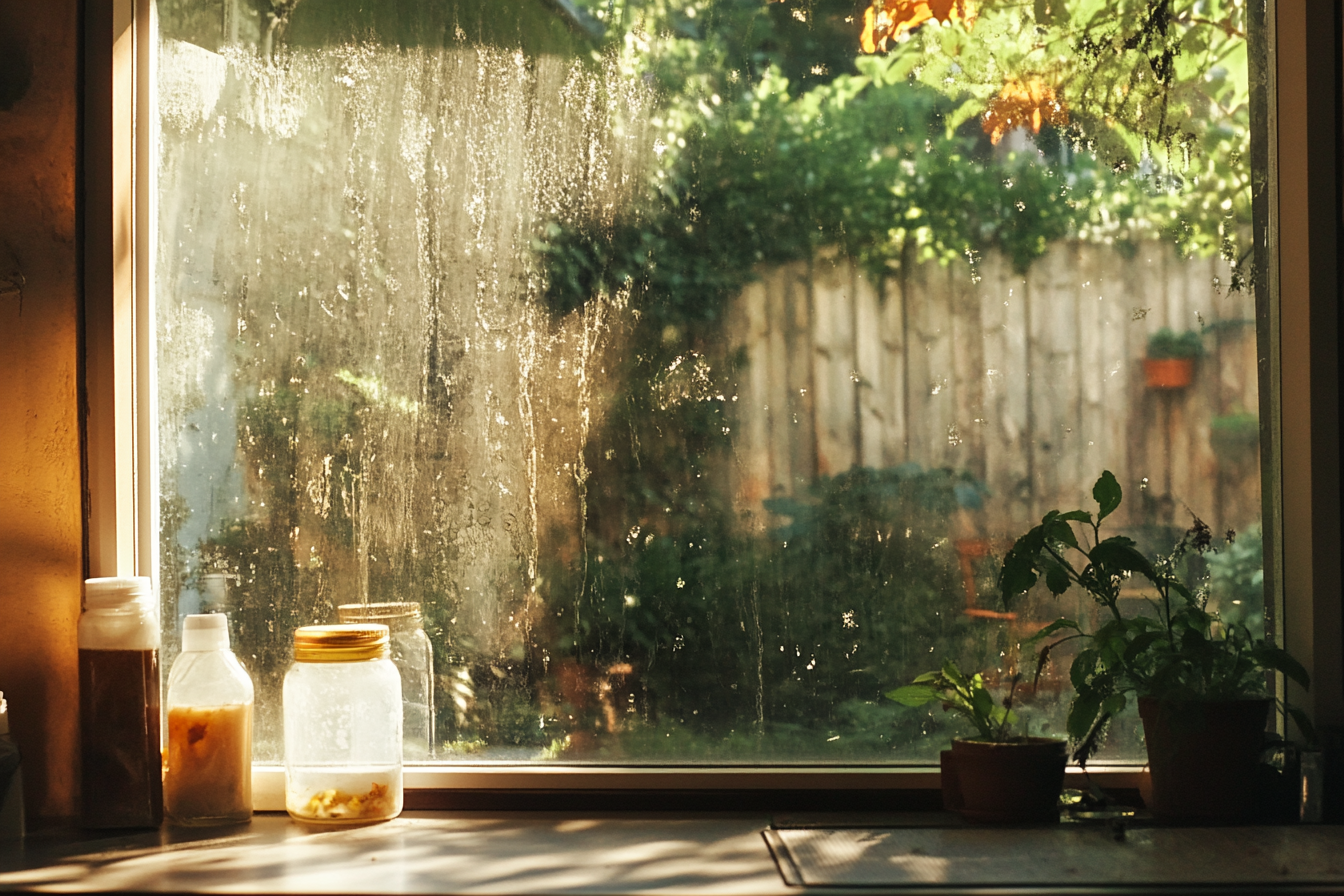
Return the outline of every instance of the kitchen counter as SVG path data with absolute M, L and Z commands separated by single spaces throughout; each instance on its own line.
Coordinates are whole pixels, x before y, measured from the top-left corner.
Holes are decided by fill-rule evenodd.
M 729 814 L 409 812 L 389 823 L 340 828 L 304 826 L 279 813 L 259 813 L 250 824 L 221 829 L 188 830 L 168 828 L 99 839 L 50 835 L 0 846 L 0 891 L 249 893 L 680 894 L 780 896 L 805 892 L 973 892 L 1129 892 L 1178 887 L 1183 892 L 1227 892 L 1238 887 L 1281 892 L 1344 892 L 1344 827 L 1173 829 L 1133 826 L 1121 836 L 1104 824 L 985 830 L 958 825 L 942 814 L 881 816 Z

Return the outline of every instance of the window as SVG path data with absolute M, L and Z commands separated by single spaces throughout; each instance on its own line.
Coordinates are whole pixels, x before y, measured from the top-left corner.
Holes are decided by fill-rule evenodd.
M 1168 204 L 1209 184 L 1197 165 L 1221 150 L 1191 145 L 1194 169 L 1165 158 L 1114 173 L 1125 148 L 1075 146 L 1087 110 L 1058 85 L 1017 78 L 976 99 L 973 71 L 915 72 L 938 46 L 975 47 L 996 22 L 989 3 L 976 21 L 925 22 L 882 53 L 863 57 L 863 10 L 722 4 L 672 9 L 611 4 L 508 22 L 462 11 L 391 18 L 300 6 L 285 20 L 246 7 L 160 3 L 152 262 L 157 375 L 160 589 L 176 614 L 222 601 L 264 693 L 283 671 L 289 631 L 359 599 L 419 600 L 438 653 L 439 758 L 615 763 L 864 763 L 926 761 L 945 737 L 944 723 L 884 706 L 878 695 L 946 652 L 986 669 L 1004 668 L 1021 631 L 1056 611 L 1048 600 L 1002 620 L 991 597 L 994 552 L 1047 508 L 1079 502 L 1101 467 L 1115 467 L 1129 489 L 1130 527 L 1177 525 L 1180 503 L 1244 532 L 1258 517 L 1256 442 L 1242 441 L 1242 459 L 1218 457 L 1259 407 L 1250 299 L 1229 289 L 1243 270 L 1199 252 L 1249 246 L 1245 157 L 1232 161 L 1231 223 Z M 1138 363 L 1162 324 L 1193 331 L 1207 354 L 1193 386 L 1148 389 Z M 1161 245 L 1160 215 L 1174 209 L 1194 263 Z M 1059 727 L 1059 700 L 1039 699 L 1033 723 Z M 1049 7 L 1017 10 L 1051 28 Z M 1179 476 L 1193 461 L 1218 477 Z M 1117 724 L 1116 756 L 1134 747 Z M 1158 283 L 1162 299 L 1129 298 Z

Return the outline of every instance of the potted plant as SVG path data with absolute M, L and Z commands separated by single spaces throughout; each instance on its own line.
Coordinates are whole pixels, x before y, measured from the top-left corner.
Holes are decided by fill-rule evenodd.
M 994 700 L 980 673 L 965 675 L 951 659 L 939 670 L 918 675 L 912 684 L 887 692 L 888 699 L 914 708 L 940 701 L 945 709 L 961 714 L 976 727 L 977 737 L 953 739 L 951 750 L 940 753 L 945 808 L 956 810 L 970 821 L 1010 823 L 1059 822 L 1058 802 L 1062 788 L 1066 759 L 1066 741 L 1056 738 L 1014 736 L 1011 732 L 1019 717 L 1011 710 L 1019 676 L 1013 674 L 1009 691 L 1002 701 Z
M 1063 618 L 1045 627 L 1032 640 L 1046 641 L 1038 653 L 1037 674 L 1060 644 L 1080 640 L 1082 648 L 1072 661 L 1070 677 L 1077 694 L 1068 714 L 1067 732 L 1076 745 L 1074 756 L 1083 764 L 1095 750 L 1105 725 L 1136 697 L 1147 743 L 1152 797 L 1149 807 L 1157 818 L 1174 821 L 1237 822 L 1252 817 L 1259 759 L 1265 745 L 1266 720 L 1273 700 L 1267 688 L 1267 672 L 1279 672 L 1307 688 L 1308 674 L 1291 656 L 1241 623 L 1222 618 L 1210 608 L 1208 590 L 1187 586 L 1179 571 L 1185 556 L 1211 550 L 1212 532 L 1198 517 L 1170 555 L 1150 560 L 1125 536 L 1102 537 L 1102 522 L 1121 505 L 1122 491 L 1115 477 L 1107 470 L 1093 487 L 1098 513 L 1052 511 L 1013 545 L 1000 571 L 999 587 L 1006 605 L 1042 580 L 1056 597 L 1076 586 L 1081 588 L 1101 607 L 1102 623 L 1091 631 L 1074 619 Z M 1152 588 L 1144 612 L 1128 614 L 1120 609 L 1120 588 L 1137 576 Z M 1283 705 L 1309 738 L 1311 724 L 1299 710 Z
M 1179 389 L 1187 387 L 1192 381 L 1195 361 L 1203 355 L 1203 344 L 1200 335 L 1191 329 L 1179 334 L 1164 326 L 1150 337 L 1144 362 L 1145 381 L 1149 389 Z

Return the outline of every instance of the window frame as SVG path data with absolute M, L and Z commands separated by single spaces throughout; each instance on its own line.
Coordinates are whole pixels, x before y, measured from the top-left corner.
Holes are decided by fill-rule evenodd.
M 1309 695 L 1290 687 L 1286 697 L 1306 709 L 1324 732 L 1344 732 L 1344 624 L 1341 620 L 1339 390 L 1340 139 L 1341 13 L 1331 0 L 1269 0 L 1265 7 L 1268 180 L 1254 189 L 1267 212 L 1264 236 L 1269 261 L 1258 316 L 1260 344 L 1268 346 L 1268 363 L 1262 366 L 1262 488 L 1268 598 L 1276 608 L 1278 637 L 1312 674 L 1314 685 Z M 154 389 L 138 387 L 154 377 L 153 256 L 155 201 L 150 187 L 156 140 L 153 116 L 153 0 L 104 0 L 84 4 L 83 200 L 85 455 L 85 544 L 89 576 L 154 574 L 159 518 Z M 938 770 L 926 767 L 551 766 L 448 763 L 408 767 L 407 788 L 424 792 L 415 805 L 448 804 L 432 795 L 452 791 L 579 791 L 830 792 L 932 790 L 939 786 Z M 283 773 L 278 766 L 257 765 L 254 776 L 258 809 L 283 808 Z M 1139 787 L 1141 770 L 1131 766 L 1092 770 L 1103 786 Z

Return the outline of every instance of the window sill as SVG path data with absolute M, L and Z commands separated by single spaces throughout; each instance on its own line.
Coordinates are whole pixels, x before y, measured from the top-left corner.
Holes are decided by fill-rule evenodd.
M 300 825 L 277 813 L 259 814 L 250 824 L 221 829 L 161 829 L 96 840 L 53 836 L 31 839 L 20 849 L 0 850 L 0 891 L 243 893 L 459 893 L 674 894 L 778 896 L 810 889 L 841 893 L 852 885 L 789 886 L 772 855 L 766 838 L 800 833 L 800 824 L 774 830 L 769 813 L 407 813 L 394 821 L 361 827 L 319 828 Z M 916 886 L 868 885 L 866 892 L 1079 892 L 1104 893 L 1261 891 L 1271 886 L 1275 892 L 1339 892 L 1344 883 L 1344 827 L 1186 829 L 1133 827 L 1120 841 L 1103 825 L 1064 824 L 1041 828 L 972 828 L 953 824 L 941 813 L 859 818 L 851 813 L 811 818 L 817 837 L 859 825 L 885 829 L 849 841 L 890 846 L 898 837 L 941 845 L 946 852 L 907 850 Z M 832 865 L 812 863 L 812 870 L 842 881 L 856 859 L 831 849 Z
M 827 795 L 842 803 L 862 795 L 868 807 L 885 792 L 902 792 L 892 797 L 906 809 L 929 809 L 941 804 L 939 772 L 928 767 L 738 767 L 672 768 L 653 766 L 545 766 L 457 763 L 430 765 L 407 765 L 404 778 L 408 809 L 451 809 L 476 808 L 480 803 L 471 796 L 554 794 L 569 805 L 579 793 L 638 793 L 687 794 L 676 805 L 696 805 L 691 795 L 774 793 Z M 284 811 L 284 773 L 282 765 L 255 765 L 253 771 L 253 798 L 257 811 Z M 1142 790 L 1146 774 L 1140 766 L 1094 767 L 1090 773 L 1095 784 L 1109 790 Z M 1082 770 L 1069 767 L 1065 786 L 1084 788 Z M 741 808 L 758 808 L 762 801 L 749 799 Z M 726 808 L 721 800 L 708 799 L 713 809 Z M 531 799 L 534 806 L 551 801 Z

